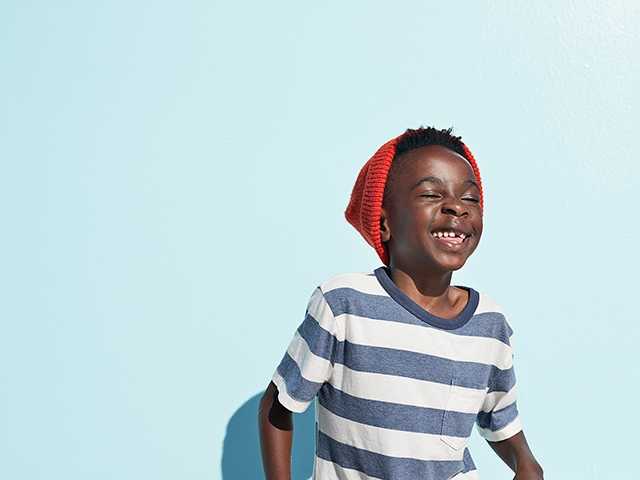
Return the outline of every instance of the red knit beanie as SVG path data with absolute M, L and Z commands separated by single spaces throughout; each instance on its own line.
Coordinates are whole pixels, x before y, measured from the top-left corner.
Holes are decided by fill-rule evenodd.
M 345 212 L 346 219 L 363 237 L 369 245 L 373 247 L 384 264 L 389 265 L 389 256 L 381 240 L 380 229 L 380 220 L 384 190 L 391 165 L 395 155 L 397 144 L 405 132 L 382 145 L 366 163 L 360 171 L 352 191 L 349 203 Z M 466 145 L 461 142 L 464 152 L 464 156 L 471 165 L 480 190 L 480 207 L 483 212 L 483 190 L 479 170 L 474 157 Z

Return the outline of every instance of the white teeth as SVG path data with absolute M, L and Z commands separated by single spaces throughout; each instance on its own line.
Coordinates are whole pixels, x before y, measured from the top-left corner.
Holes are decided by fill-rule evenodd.
M 456 233 L 451 231 L 443 232 L 439 232 L 431 233 L 433 234 L 431 235 L 437 238 L 448 237 L 454 237 L 458 236 L 464 240 L 468 236 L 463 233 L 457 234 Z

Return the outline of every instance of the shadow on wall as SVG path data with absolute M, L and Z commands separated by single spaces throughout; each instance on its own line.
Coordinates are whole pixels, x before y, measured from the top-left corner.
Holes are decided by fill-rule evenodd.
M 221 471 L 223 480 L 264 480 L 265 476 L 262 465 L 257 415 L 262 392 L 248 399 L 233 415 L 227 425 L 223 446 Z M 294 414 L 294 432 L 292 452 L 292 480 L 308 480 L 312 475 L 315 450 L 315 402 L 313 402 L 305 412 L 300 414 Z

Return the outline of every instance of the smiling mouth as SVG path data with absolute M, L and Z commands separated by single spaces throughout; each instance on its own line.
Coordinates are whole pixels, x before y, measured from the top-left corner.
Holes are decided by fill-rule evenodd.
M 472 235 L 467 236 L 466 235 L 464 239 L 458 236 L 451 237 L 447 236 L 437 236 L 432 233 L 430 234 L 435 242 L 438 246 L 447 250 L 454 251 L 461 250 L 467 246 Z

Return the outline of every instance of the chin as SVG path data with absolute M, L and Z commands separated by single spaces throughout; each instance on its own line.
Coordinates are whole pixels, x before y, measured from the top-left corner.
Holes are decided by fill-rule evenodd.
M 437 252 L 431 255 L 432 262 L 437 265 L 443 270 L 453 271 L 461 269 L 466 263 L 470 255 L 463 255 L 449 254 L 442 252 Z
M 448 264 L 442 265 L 443 270 L 450 271 L 456 271 L 460 269 L 465 265 L 466 261 L 465 262 L 453 264 Z

